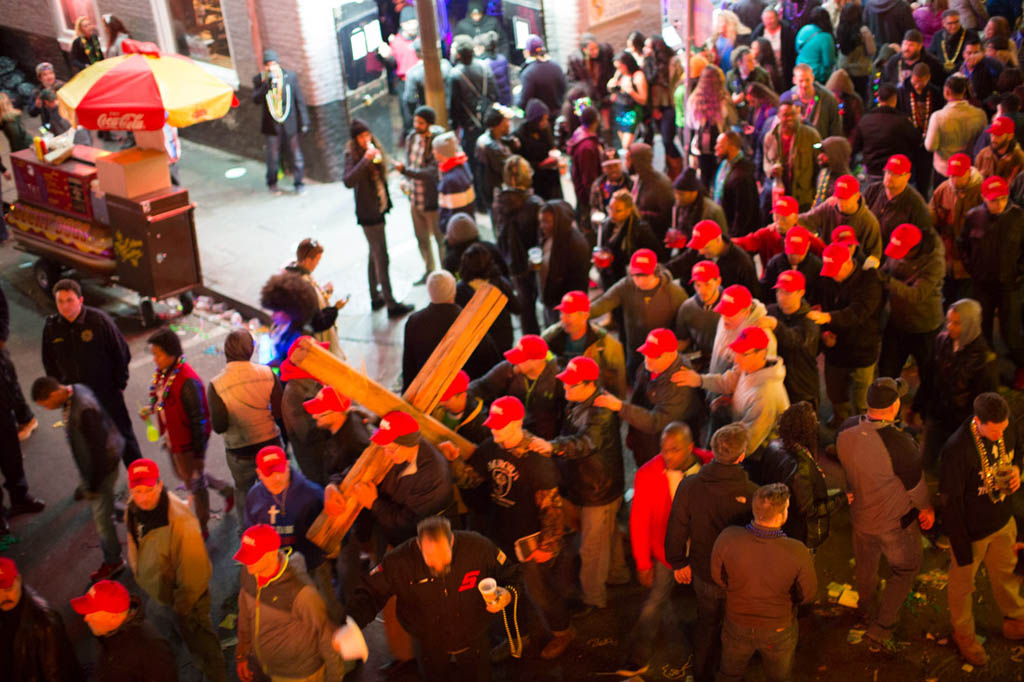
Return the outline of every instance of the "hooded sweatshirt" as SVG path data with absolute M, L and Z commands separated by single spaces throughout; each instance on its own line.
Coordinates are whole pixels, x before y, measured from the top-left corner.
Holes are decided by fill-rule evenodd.
M 844 214 L 839 210 L 837 202 L 827 201 L 817 206 L 812 210 L 799 216 L 799 224 L 824 238 L 830 238 L 831 232 L 840 225 L 850 225 L 854 230 L 859 244 L 866 254 L 880 261 L 883 247 L 879 222 L 867 207 L 862 196 L 855 212 L 851 214 Z
M 935 364 L 932 381 L 932 391 L 927 409 L 927 417 L 945 424 L 951 430 L 971 416 L 973 409 L 973 401 L 980 393 L 997 390 L 998 384 L 994 361 L 996 356 L 990 349 L 986 340 L 981 334 L 982 309 L 979 303 L 972 299 L 962 299 L 951 304 L 950 309 L 958 314 L 961 326 L 960 338 L 955 342 L 946 330 L 942 332 L 936 338 Z
M 733 364 L 734 353 L 729 347 L 746 327 L 755 325 L 757 321 L 766 315 L 766 309 L 763 303 L 754 298 L 748 314 L 739 324 L 731 328 L 726 327 L 724 318 L 719 319 L 713 347 L 710 365 L 710 373 L 719 374 L 726 372 Z M 773 332 L 765 330 L 769 337 L 768 358 L 772 359 L 777 356 L 777 342 Z
M 628 155 L 631 167 L 630 172 L 636 176 L 633 193 L 640 216 L 648 222 L 657 237 L 662 240 L 671 224 L 674 195 L 672 183 L 667 175 L 653 168 L 653 151 L 651 146 L 644 143 L 634 143 L 629 146 Z
M 812 68 L 816 81 L 825 82 L 831 73 L 835 64 L 836 56 L 835 44 L 831 35 L 814 24 L 808 24 L 800 28 L 796 36 L 797 64 L 806 64 Z
M 935 332 L 943 323 L 942 288 L 945 272 L 945 248 L 934 230 L 927 229 L 922 231 L 922 241 L 902 259 L 887 259 L 881 271 L 889 296 L 890 309 L 889 326 L 904 332 L 913 333 Z
M 879 44 L 900 43 L 906 31 L 917 28 L 910 6 L 905 0 L 864 0 L 864 20 Z
M 781 357 L 768 361 L 764 367 L 754 372 L 748 373 L 734 367 L 721 374 L 702 375 L 702 387 L 707 391 L 731 396 L 731 411 L 733 420 L 741 422 L 747 428 L 748 438 L 747 452 L 753 453 L 764 443 L 768 441 L 780 415 L 791 405 L 784 384 L 786 369 Z
M 818 205 L 833 195 L 836 178 L 851 173 L 849 163 L 852 153 L 850 142 L 844 137 L 838 136 L 831 136 L 824 139 L 821 144 L 821 152 L 828 156 L 828 164 L 820 169 L 816 178 L 813 206 Z
M 576 196 L 578 213 L 582 215 L 589 215 L 590 211 L 589 202 L 591 185 L 602 174 L 602 145 L 597 133 L 580 124 L 572 134 L 567 144 L 567 151 L 571 160 L 571 176 Z
M 556 200 L 548 204 L 554 204 L 554 228 L 552 236 L 542 240 L 544 257 L 539 275 L 539 292 L 542 303 L 547 307 L 553 309 L 561 300 L 562 296 L 570 291 L 585 291 L 589 288 L 590 248 L 585 237 L 575 226 L 573 209 L 566 201 Z
M 982 203 L 981 190 L 982 176 L 977 169 L 972 167 L 970 171 L 970 178 L 965 188 L 959 189 L 954 185 L 952 179 L 945 180 L 934 190 L 929 205 L 929 211 L 933 219 L 935 229 L 943 241 L 945 253 L 947 275 L 957 279 L 964 279 L 969 277 L 955 246 L 961 232 L 967 212 Z

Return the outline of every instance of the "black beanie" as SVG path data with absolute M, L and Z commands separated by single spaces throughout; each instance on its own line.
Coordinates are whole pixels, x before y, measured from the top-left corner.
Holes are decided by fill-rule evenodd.
M 436 112 L 431 106 L 423 105 L 417 108 L 414 112 L 414 117 L 420 117 L 430 125 L 436 124 Z
M 360 119 L 352 118 L 350 126 L 350 136 L 353 140 L 363 133 L 369 131 L 368 125 Z

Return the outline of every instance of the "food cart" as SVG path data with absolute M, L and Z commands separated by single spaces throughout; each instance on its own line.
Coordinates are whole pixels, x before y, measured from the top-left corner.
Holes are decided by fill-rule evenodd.
M 145 327 L 158 322 L 154 302 L 177 295 L 184 315 L 193 310 L 192 290 L 203 283 L 194 218 L 194 207 L 185 188 L 172 186 L 164 142 L 164 125 L 179 127 L 223 116 L 237 102 L 230 87 L 212 77 L 188 59 L 174 55 L 161 57 L 153 44 L 125 40 L 126 55 L 104 60 L 82 71 L 57 93 L 63 117 L 87 129 L 132 131 L 137 146 L 113 152 L 82 145 L 70 146 L 68 139 L 49 138 L 10 156 L 18 197 L 7 217 L 17 247 L 39 257 L 34 266 L 35 281 L 47 292 L 68 271 L 132 289 L 140 295 L 140 313 Z

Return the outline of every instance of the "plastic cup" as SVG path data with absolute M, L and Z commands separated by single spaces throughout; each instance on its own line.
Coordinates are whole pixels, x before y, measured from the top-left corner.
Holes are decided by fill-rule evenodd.
M 534 269 L 538 269 L 541 267 L 543 260 L 543 248 L 539 247 L 533 247 L 528 250 L 528 257 L 530 265 Z
M 352 661 L 361 659 L 365 662 L 368 658 L 368 648 L 363 635 L 360 629 L 351 617 L 346 617 L 346 624 L 337 630 L 333 637 L 333 644 L 335 649 L 341 656 L 343 660 Z
M 486 578 L 478 583 L 478 588 L 486 604 L 491 605 L 495 603 L 498 599 L 498 587 L 494 578 Z

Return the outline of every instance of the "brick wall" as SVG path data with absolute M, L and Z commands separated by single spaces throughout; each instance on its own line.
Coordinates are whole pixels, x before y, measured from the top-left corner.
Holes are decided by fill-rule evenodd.
M 627 35 L 634 29 L 639 30 L 646 35 L 660 31 L 662 23 L 661 2 L 649 0 L 638 0 L 637 9 L 628 13 L 593 25 L 589 23 L 587 4 L 590 0 L 577 0 L 573 3 L 562 0 L 543 0 L 543 8 L 548 50 L 556 62 L 564 66 L 570 54 L 578 48 L 579 39 L 582 34 L 588 32 L 595 34 L 600 41 L 610 43 L 616 52 L 620 51 L 624 46 Z
M 139 0 L 96 0 L 96 4 L 101 16 L 109 13 L 120 19 L 133 39 L 158 43 L 157 33 L 151 3 Z M 105 48 L 107 39 L 103 36 L 102 40 Z
M 0 54 L 14 59 L 27 79 L 35 82 L 35 67 L 39 62 L 47 61 L 53 64 L 58 78 L 64 80 L 70 78 L 70 68 L 67 56 L 56 39 L 51 35 L 41 35 L 0 25 Z
M 56 19 L 51 0 L 0 0 L 0 21 L 5 27 L 22 31 L 28 33 L 54 38 L 56 34 Z M 6 44 L 2 44 L 5 51 L 8 47 Z
M 253 46 L 251 27 L 246 0 L 220 0 L 226 27 L 233 64 L 241 85 L 245 86 L 251 84 L 253 76 L 258 73 L 260 66 L 258 58 L 255 54 Z

